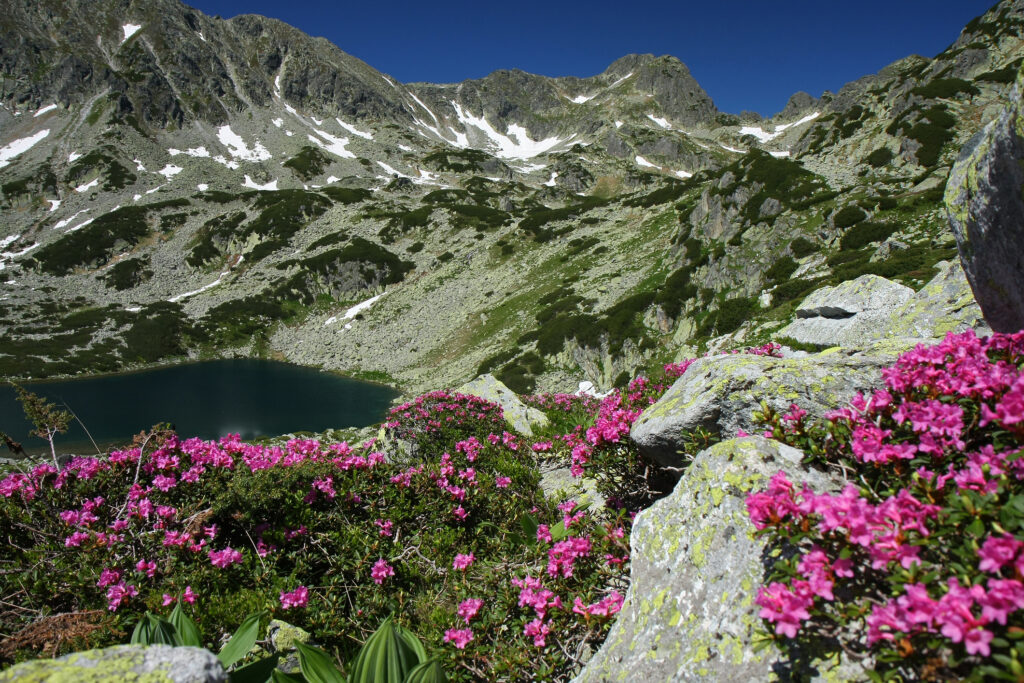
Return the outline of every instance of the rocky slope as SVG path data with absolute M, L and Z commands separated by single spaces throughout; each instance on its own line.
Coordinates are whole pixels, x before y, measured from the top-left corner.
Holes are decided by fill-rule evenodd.
M 0 15 L 0 203 L 5 217 L 0 228 L 0 375 L 25 377 L 107 370 L 187 356 L 265 355 L 395 383 L 411 391 L 461 383 L 488 370 L 517 390 L 571 388 L 585 378 L 601 388 L 690 348 L 758 341 L 788 325 L 805 293 L 871 273 L 919 289 L 934 276 L 935 264 L 956 254 L 939 203 L 955 150 L 993 116 L 1023 58 L 1021 0 L 1003 2 L 968 25 L 957 40 L 936 58 L 910 57 L 818 99 L 799 93 L 769 121 L 720 113 L 683 64 L 671 56 L 627 55 L 593 78 L 548 78 L 508 70 L 456 85 L 401 84 L 331 45 L 266 17 L 210 18 L 177 2 L 6 2 Z

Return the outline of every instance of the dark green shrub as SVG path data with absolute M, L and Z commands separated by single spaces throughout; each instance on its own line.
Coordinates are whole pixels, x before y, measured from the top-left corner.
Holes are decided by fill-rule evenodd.
M 885 240 L 898 230 L 898 226 L 888 223 L 865 221 L 854 226 L 843 235 L 840 241 L 840 250 L 857 250 L 873 242 Z
M 364 201 L 372 196 L 372 191 L 362 188 L 350 188 L 327 186 L 318 191 L 330 198 L 333 202 L 345 205 L 358 203 Z
M 284 162 L 283 166 L 292 170 L 304 181 L 308 181 L 322 174 L 326 168 L 330 165 L 331 161 L 320 149 L 310 146 L 303 146 L 299 153 Z
M 867 217 L 863 210 L 859 207 L 855 205 L 849 205 L 836 212 L 833 217 L 835 226 L 841 228 L 848 228 L 863 220 Z
M 414 254 L 422 251 L 425 245 L 422 241 L 417 241 L 407 249 L 407 253 Z
M 937 165 L 943 145 L 952 140 L 954 136 L 952 132 L 941 126 L 931 123 L 921 122 L 916 124 L 906 133 L 907 137 L 915 140 L 921 144 L 915 155 L 920 165 L 927 167 Z
M 865 158 L 865 162 L 875 168 L 880 168 L 889 164 L 894 157 L 894 153 L 890 149 L 883 147 L 874 151 Z
M 766 281 L 773 283 L 785 280 L 797 270 L 798 265 L 792 257 L 788 256 L 783 256 L 774 263 L 765 273 Z
M 727 334 L 733 332 L 749 319 L 752 313 L 757 308 L 757 301 L 749 297 L 738 297 L 733 299 L 728 299 L 721 303 L 717 313 L 715 327 L 718 334 Z
M 151 232 L 147 219 L 148 208 L 144 206 L 130 206 L 121 208 L 98 217 L 90 224 L 73 233 L 69 233 L 40 249 L 28 262 L 40 270 L 55 275 L 66 275 L 77 267 L 103 265 L 116 250 L 129 248 L 137 244 Z
M 790 243 L 790 250 L 796 258 L 803 258 L 819 251 L 819 247 L 809 240 L 803 237 L 798 237 Z
M 451 251 L 447 251 L 438 256 L 438 261 L 441 263 L 446 263 L 454 259 L 454 255 Z
M 186 354 L 188 337 L 191 332 L 191 326 L 181 304 L 163 301 L 146 305 L 137 315 L 135 321 L 122 336 L 125 346 L 122 356 L 127 362 L 154 362 L 163 358 Z
M 971 96 L 979 94 L 978 88 L 968 81 L 957 78 L 937 78 L 926 84 L 914 88 L 911 93 L 930 99 L 946 99 L 955 97 L 961 93 Z
M 121 261 L 110 268 L 107 274 L 103 279 L 107 287 L 120 291 L 133 288 L 153 277 L 153 272 L 150 268 L 150 256 L 143 256 L 139 258 L 132 258 Z

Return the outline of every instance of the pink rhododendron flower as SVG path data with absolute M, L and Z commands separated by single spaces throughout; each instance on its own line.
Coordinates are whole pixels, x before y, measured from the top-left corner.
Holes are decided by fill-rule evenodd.
M 113 612 L 117 610 L 125 600 L 138 595 L 138 591 L 135 586 L 126 584 L 122 581 L 119 582 L 109 587 L 106 595 L 108 602 L 108 610 Z
M 381 585 L 387 577 L 394 576 L 395 572 L 392 566 L 387 563 L 382 557 L 373 565 L 371 572 L 371 576 L 376 584 Z
M 454 559 L 453 564 L 453 568 L 457 570 L 465 570 L 473 564 L 475 557 L 473 553 L 467 554 L 457 554 Z
M 468 628 L 464 629 L 447 629 L 444 636 L 444 642 L 451 642 L 458 649 L 464 649 L 468 643 L 474 639 L 474 635 L 471 629 Z
M 391 520 L 376 519 L 374 523 L 379 529 L 379 535 L 385 537 L 392 537 L 392 532 L 393 524 Z
M 187 585 L 183 594 L 182 599 L 186 602 L 190 604 L 194 604 L 198 595 L 192 591 L 191 585 Z
M 306 606 L 308 602 L 308 588 L 304 586 L 300 586 L 290 592 L 280 591 L 280 601 L 283 609 L 290 609 L 296 607 L 300 608 Z
M 495 484 L 497 488 L 507 488 L 511 482 L 511 478 L 506 476 L 497 476 L 495 479 Z
M 208 555 L 210 560 L 213 565 L 219 568 L 226 568 L 242 561 L 242 554 L 229 546 L 223 550 L 219 551 L 209 551 Z
M 464 620 L 467 625 L 470 621 L 475 616 L 483 605 L 483 599 L 468 599 L 463 601 L 459 604 L 457 612 L 458 616 Z

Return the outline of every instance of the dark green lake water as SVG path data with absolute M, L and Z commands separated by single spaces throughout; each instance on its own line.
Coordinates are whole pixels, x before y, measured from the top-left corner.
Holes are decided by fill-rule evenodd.
M 385 386 L 357 381 L 295 365 L 254 359 L 232 359 L 192 363 L 134 373 L 71 380 L 24 384 L 27 389 L 58 404 L 66 404 L 81 420 L 102 447 L 129 442 L 132 436 L 160 422 L 172 423 L 182 438 L 196 436 L 211 440 L 229 433 L 240 433 L 243 439 L 304 431 L 321 431 L 334 428 L 366 426 L 382 420 L 397 392 Z M 11 386 L 0 386 L 0 429 L 24 445 L 29 453 L 41 452 L 48 447 L 42 439 L 27 436 L 31 426 L 25 419 Z M 74 422 L 68 432 L 57 439 L 60 452 L 88 454 L 95 452 L 82 428 Z M 0 457 L 10 455 L 2 448 Z

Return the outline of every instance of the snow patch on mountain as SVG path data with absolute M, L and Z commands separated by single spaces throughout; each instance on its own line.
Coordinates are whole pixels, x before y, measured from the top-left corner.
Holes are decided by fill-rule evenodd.
M 34 134 L 34 135 L 16 140 L 0 148 L 0 168 L 7 166 L 14 158 L 27 151 L 50 134 L 50 129 L 45 129 Z
M 232 268 L 238 266 L 243 261 L 244 257 L 240 256 L 234 265 L 228 265 L 227 269 L 220 273 L 216 280 L 196 290 L 177 295 L 168 299 L 168 302 L 175 303 L 183 299 L 191 297 L 208 290 L 221 284 L 224 278 L 231 272 Z
M 646 117 L 662 128 L 667 130 L 671 130 L 671 126 L 667 119 L 661 117 L 657 117 L 649 113 Z
M 313 129 L 320 138 L 310 134 L 307 136 L 309 140 L 316 144 L 325 150 L 342 158 L 356 158 L 355 154 L 347 150 L 350 139 L 346 137 L 339 138 L 318 129 Z
M 128 40 L 137 32 L 143 27 L 140 25 L 129 23 L 127 23 L 122 26 L 124 37 L 121 42 L 122 45 Z
M 83 193 L 95 187 L 99 184 L 99 178 L 96 178 L 91 181 L 87 183 L 78 186 L 74 188 L 77 193 Z
M 369 299 L 350 307 L 342 316 L 333 316 L 324 322 L 324 326 L 328 326 L 339 320 L 346 320 L 351 319 L 361 312 L 368 309 L 377 301 L 384 296 L 384 292 Z
M 256 162 L 271 159 L 273 155 L 257 140 L 251 150 L 242 137 L 235 133 L 230 126 L 226 125 L 218 128 L 218 138 L 221 144 L 225 146 L 232 157 L 243 160 Z
M 636 164 L 642 167 L 659 168 L 657 165 L 650 162 L 640 155 L 636 155 L 635 160 Z
M 58 104 L 51 104 L 46 106 L 45 106 L 40 109 L 32 116 L 36 118 L 45 114 L 58 108 Z
M 496 149 L 494 154 L 500 158 L 513 159 L 528 159 L 544 153 L 555 147 L 571 140 L 575 134 L 565 138 L 551 137 L 538 141 L 530 138 L 525 128 L 517 124 L 510 124 L 507 128 L 505 136 L 498 132 L 483 116 L 477 117 L 466 111 L 456 101 L 450 101 L 462 126 L 475 128 L 481 131 Z
M 156 172 L 156 173 L 164 176 L 169 180 L 179 173 L 184 170 L 182 167 L 171 164 L 167 164 L 164 168 Z
M 278 180 L 276 179 L 263 185 L 257 184 L 247 173 L 244 178 L 244 182 L 242 186 L 248 188 L 263 191 L 276 191 L 278 188 Z
M 64 227 L 74 221 L 77 217 L 83 213 L 90 211 L 90 209 L 86 208 L 72 215 L 71 217 L 58 221 L 52 228 L 56 230 Z M 0 244 L 0 248 L 6 245 Z
M 374 139 L 372 134 L 370 133 L 359 130 L 351 124 L 349 124 L 336 117 L 335 119 L 340 126 L 349 132 L 365 139 L 372 140 Z

